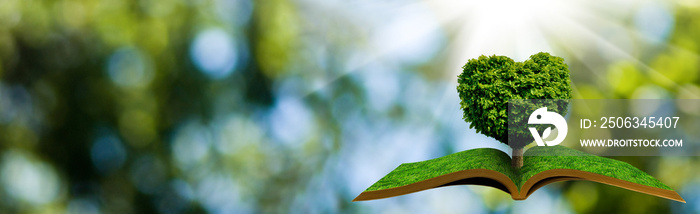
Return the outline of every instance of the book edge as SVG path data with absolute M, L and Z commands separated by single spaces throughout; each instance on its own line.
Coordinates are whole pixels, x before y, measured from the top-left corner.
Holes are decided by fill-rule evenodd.
M 518 190 L 514 182 L 504 174 L 497 171 L 486 169 L 471 169 L 469 170 L 463 170 L 435 177 L 403 186 L 390 188 L 381 190 L 365 191 L 356 197 L 353 201 L 359 201 L 372 200 L 393 197 L 412 193 L 435 188 L 444 186 L 447 184 L 458 181 L 473 178 L 483 178 L 490 179 L 503 185 L 510 192 L 506 192 L 513 197 L 518 194 Z M 481 184 L 473 184 L 477 186 Z M 486 187 L 490 185 L 482 185 Z
M 571 169 L 552 169 L 537 174 L 528 179 L 519 192 L 514 199 L 519 200 L 523 200 L 540 188 L 551 183 L 562 181 L 577 180 L 584 180 L 596 182 L 630 190 L 650 195 L 686 203 L 686 201 L 676 192 L 672 190 L 668 190 L 650 186 L 635 183 L 595 173 Z

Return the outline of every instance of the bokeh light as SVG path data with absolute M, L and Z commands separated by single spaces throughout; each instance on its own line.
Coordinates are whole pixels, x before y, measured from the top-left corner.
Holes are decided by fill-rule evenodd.
M 51 166 L 37 160 L 33 160 L 26 153 L 16 150 L 7 151 L 2 154 L 2 165 L 0 165 L 0 169 L 3 188 L 6 191 L 12 196 L 21 201 L 26 202 L 34 206 L 38 206 L 45 205 L 52 202 L 57 199 L 61 190 L 61 185 L 58 176 Z
M 231 73 L 237 64 L 238 58 L 237 48 L 235 42 L 226 32 L 221 29 L 209 29 L 199 33 L 193 41 L 190 54 L 198 68 L 211 77 L 216 79 L 226 77 Z
M 199 166 L 209 154 L 212 140 L 208 129 L 193 122 L 191 122 L 183 125 L 174 137 L 172 148 L 174 157 L 179 166 L 183 169 L 190 169 Z
M 641 5 L 634 18 L 635 25 L 639 30 L 641 34 L 642 34 L 650 40 L 657 43 L 666 41 L 673 30 L 674 22 L 674 18 L 670 10 L 668 5 L 655 1 L 651 1 Z
M 120 140 L 117 137 L 109 135 L 111 136 L 102 136 L 95 141 L 90 151 L 91 158 L 96 168 L 102 173 L 109 173 L 119 168 L 123 165 L 127 158 L 126 150 Z
M 482 55 L 502 54 L 520 61 L 541 50 L 564 58 L 571 72 L 574 99 L 700 99 L 700 7 L 696 1 L 581 1 L 530 0 L 460 1 L 431 0 L 383 1 L 300 0 L 92 1 L 84 0 L 26 1 L 11 0 L 0 3 L 0 187 L 0 213 L 424 213 L 447 212 L 500 213 L 536 212 L 553 213 L 698 212 L 700 174 L 691 170 L 699 163 L 700 146 L 688 146 L 687 157 L 619 157 L 670 185 L 690 203 L 680 204 L 602 185 L 576 181 L 547 185 L 524 201 L 515 201 L 499 190 L 482 187 L 451 186 L 377 201 L 351 202 L 354 197 L 401 163 L 420 161 L 469 149 L 491 147 L 510 153 L 510 148 L 469 128 L 462 118 L 455 78 L 467 60 Z M 683 105 L 683 101 L 663 101 L 659 105 L 631 106 L 625 111 L 641 114 L 657 111 L 700 116 L 700 106 Z M 679 135 L 700 142 L 697 130 L 679 130 Z M 583 114 L 607 111 L 601 109 L 573 109 Z M 700 126 L 700 122 L 688 121 L 689 127 Z M 605 137 L 612 133 L 603 130 L 597 134 Z
M 117 85 L 123 87 L 143 87 L 148 85 L 154 77 L 155 73 L 152 67 L 141 51 L 132 47 L 124 47 L 113 53 L 107 64 L 107 69 L 110 79 Z
M 281 97 L 277 102 L 277 103 L 270 114 L 268 123 L 271 127 L 271 134 L 278 140 L 292 147 L 297 147 L 300 143 L 304 142 L 311 132 L 313 121 L 313 115 L 298 98 L 290 97 Z

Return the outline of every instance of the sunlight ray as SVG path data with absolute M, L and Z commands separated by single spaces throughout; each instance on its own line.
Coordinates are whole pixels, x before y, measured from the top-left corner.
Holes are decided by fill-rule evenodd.
M 661 72 L 644 63 L 640 60 L 632 56 L 632 54 L 625 51 L 621 48 L 616 46 L 611 42 L 602 38 L 600 35 L 595 36 L 606 42 L 603 44 L 608 47 L 613 46 L 618 48 L 625 60 L 629 60 L 640 66 L 645 70 L 651 72 L 650 74 L 662 81 L 663 84 L 673 85 L 677 90 L 697 96 L 700 96 L 700 95 L 683 87 L 681 87 L 679 83 L 672 80 L 663 75 Z M 654 39 L 649 36 L 644 34 L 637 29 L 625 26 L 619 23 L 604 19 L 587 11 L 580 11 L 580 15 L 591 19 L 599 25 L 602 24 L 608 25 L 614 28 L 620 29 L 631 34 L 638 39 L 642 40 L 644 44 L 652 44 L 656 42 Z M 700 55 L 684 48 L 667 42 L 663 42 L 657 45 L 663 46 L 663 48 L 675 52 L 680 52 L 680 54 L 690 55 L 696 60 L 700 60 Z M 580 25 L 582 24 L 576 22 Z M 588 31 L 592 33 L 589 29 Z
M 574 57 L 577 61 L 581 62 L 587 69 L 587 70 L 600 79 L 604 79 L 604 75 L 601 74 L 596 67 L 593 62 L 588 61 L 590 60 L 585 60 L 583 54 L 584 52 L 582 47 L 575 45 L 581 45 L 577 43 L 572 43 L 564 38 L 569 38 L 564 35 L 558 35 L 554 32 L 558 32 L 549 28 L 544 28 L 548 34 L 553 34 L 549 37 L 556 40 L 555 44 L 559 44 L 558 46 L 562 48 L 569 55 Z M 560 29 L 560 26 L 555 28 Z
M 324 88 L 342 78 L 355 72 L 361 71 L 365 67 L 374 63 L 382 62 L 393 53 L 395 53 L 406 45 L 413 45 L 411 44 L 402 44 L 382 47 L 381 45 L 369 43 L 367 47 L 364 47 L 363 53 L 369 53 L 369 55 L 365 55 L 359 56 L 346 65 L 342 70 L 333 76 L 326 79 L 321 83 L 314 86 L 310 90 L 303 94 L 304 97 L 308 96 Z M 423 3 L 418 1 L 409 2 L 397 5 L 386 6 L 382 8 L 389 8 L 386 10 L 382 10 L 383 16 L 397 16 L 404 15 L 411 10 L 420 9 Z M 423 36 L 430 35 L 434 33 L 441 33 L 442 27 L 439 22 L 429 26 L 422 26 L 423 29 L 415 35 L 410 36 Z M 428 19 L 435 19 L 431 11 L 424 11 L 422 12 L 427 13 Z M 374 30 L 382 29 L 386 26 L 373 26 Z M 436 20 L 427 20 L 431 22 Z
M 604 18 L 598 15 L 596 15 L 584 10 L 585 11 L 579 11 L 580 15 L 584 16 L 584 17 L 592 20 L 599 25 L 599 24 L 603 24 L 611 26 L 616 28 L 625 30 L 627 32 L 633 34 L 637 38 L 641 39 L 647 44 L 653 43 L 655 42 L 653 38 L 640 32 L 640 30 L 635 28 L 622 25 L 620 22 L 614 22 Z M 696 58 L 700 59 L 700 55 L 694 52 L 683 47 L 678 46 L 674 44 L 666 42 L 664 42 L 658 45 L 662 45 L 666 48 L 672 49 L 674 51 L 679 51 L 684 54 L 691 54 Z
M 649 71 L 659 73 L 655 70 L 630 54 L 605 39 L 601 36 L 597 34 L 593 31 L 583 26 L 577 22 L 576 22 L 564 17 L 560 20 L 567 22 L 569 27 L 571 27 L 582 35 L 584 35 L 591 39 L 596 43 L 603 45 L 606 51 L 612 52 L 621 56 L 625 59 L 631 61 Z M 665 78 L 661 81 L 678 86 L 678 84 L 667 78 Z
M 641 67 L 645 70 L 654 74 L 662 83 L 675 86 L 679 90 L 681 90 L 687 93 L 696 94 L 682 87 L 676 82 L 670 79 L 665 76 L 660 72 L 636 58 L 631 55 L 613 44 L 591 30 L 583 26 L 579 23 L 575 21 L 569 19 L 565 17 L 561 17 L 560 21 L 564 21 L 568 23 L 567 27 L 568 26 L 572 27 L 583 35 L 586 35 L 588 38 L 593 40 L 597 43 L 603 45 L 606 49 L 606 51 L 611 51 L 621 56 L 625 59 L 636 64 Z

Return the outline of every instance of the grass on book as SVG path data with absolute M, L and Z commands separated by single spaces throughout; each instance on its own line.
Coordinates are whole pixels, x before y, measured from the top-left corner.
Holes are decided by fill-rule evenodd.
M 627 163 L 607 158 L 592 155 L 561 146 L 551 147 L 534 147 L 526 151 L 523 167 L 518 171 L 512 169 L 510 165 L 511 159 L 507 154 L 499 150 L 488 148 L 473 149 L 430 160 L 412 163 L 404 163 L 364 191 L 364 192 L 388 189 L 412 184 L 417 182 L 460 171 L 474 169 L 484 169 L 496 171 L 505 175 L 513 181 L 519 190 L 528 179 L 537 174 L 551 169 L 573 169 L 602 175 L 647 186 L 668 190 L 673 190 L 646 173 Z

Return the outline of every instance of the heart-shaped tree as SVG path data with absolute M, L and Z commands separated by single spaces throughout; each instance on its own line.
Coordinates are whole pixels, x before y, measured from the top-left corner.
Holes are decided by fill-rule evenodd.
M 532 135 L 524 129 L 511 134 L 509 141 L 508 124 L 508 106 L 509 100 L 550 100 L 554 99 L 566 100 L 571 98 L 570 80 L 568 67 L 564 62 L 563 58 L 554 56 L 544 52 L 539 52 L 523 62 L 517 62 L 505 56 L 481 56 L 477 59 L 470 59 L 463 67 L 463 71 L 458 77 L 458 84 L 457 88 L 461 101 L 461 108 L 463 112 L 463 119 L 470 124 L 470 128 L 475 128 L 477 132 L 494 138 L 512 148 L 512 167 L 519 170 L 523 163 L 523 147 L 532 142 Z M 566 115 L 567 105 L 559 105 L 549 109 L 562 115 Z

